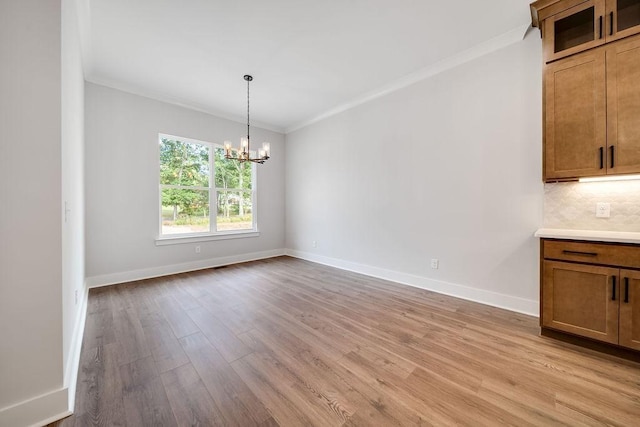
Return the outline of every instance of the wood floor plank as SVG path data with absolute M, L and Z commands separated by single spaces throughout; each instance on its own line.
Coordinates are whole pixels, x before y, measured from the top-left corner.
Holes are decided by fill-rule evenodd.
M 178 426 L 169 403 L 162 381 L 151 357 L 145 357 L 120 367 L 120 375 L 122 379 L 124 393 L 123 396 L 127 425 L 148 426 Z
M 101 288 L 95 288 L 90 290 L 89 293 L 90 297 L 87 303 L 87 313 L 90 314 L 105 310 L 111 310 L 111 290 L 107 287 L 103 287 Z
M 128 283 L 90 291 L 76 395 L 75 414 L 53 425 L 62 426 L 214 425 L 247 426 L 406 426 L 501 425 L 640 426 L 640 364 L 539 336 L 539 319 L 289 257 L 277 258 Z
M 82 347 L 88 350 L 101 346 L 111 344 L 116 342 L 116 338 L 114 330 L 113 310 L 107 309 L 105 310 L 98 310 L 87 314 L 87 318 L 85 324 L 85 337 L 83 341 Z
M 120 364 L 127 364 L 150 355 L 151 353 L 141 324 L 134 307 L 129 309 L 116 311 L 113 316 L 114 332 L 116 335 L 116 341 L 119 347 L 119 352 Z
M 437 406 L 450 413 L 454 413 L 456 422 L 465 425 L 508 425 L 531 426 L 532 424 L 511 414 L 500 407 L 483 404 L 482 400 L 469 390 L 459 387 L 445 380 L 429 371 L 418 368 L 405 382 L 404 387 L 414 395 L 428 404 Z
M 368 385 L 350 371 L 342 368 L 339 364 L 332 363 L 329 359 L 325 359 L 310 346 L 293 336 L 279 335 L 264 333 L 257 329 L 245 334 L 252 339 L 259 355 L 271 358 L 282 368 L 281 372 L 287 371 L 290 377 L 298 380 L 291 382 L 304 385 L 306 389 L 314 391 L 318 398 L 317 400 L 337 413 L 347 422 L 357 413 L 366 413 L 370 423 L 385 425 L 427 425 L 425 419 L 411 409 L 405 410 L 398 405 L 388 396 L 379 394 L 377 383 L 372 386 Z
M 166 372 L 183 365 L 189 363 L 189 359 L 167 323 L 164 319 L 156 324 L 143 329 L 155 363 L 160 373 Z
M 304 412 L 304 408 L 298 406 L 290 400 L 291 394 L 282 394 L 279 389 L 285 385 L 274 382 L 270 377 L 264 375 L 262 371 L 257 369 L 243 358 L 233 362 L 233 368 L 247 385 L 264 404 L 278 424 L 283 426 L 292 425 L 309 426 L 320 425 L 319 422 L 310 417 Z
M 163 315 L 169 324 L 174 334 L 178 339 L 200 331 L 200 330 L 183 309 L 178 306 L 176 301 L 170 296 L 162 296 L 156 299 L 156 301 Z
M 220 410 L 211 398 L 199 376 L 191 364 L 187 364 L 162 374 L 161 377 L 169 401 L 178 425 L 183 426 L 216 426 L 224 424 L 224 419 Z
M 115 343 L 82 350 L 78 377 L 75 408 L 76 417 L 82 416 L 87 422 L 96 425 L 125 425 L 125 415 L 123 401 L 123 386 L 118 365 L 119 360 L 118 353 L 119 349 Z
M 185 289 L 189 287 L 190 275 L 191 273 L 187 273 L 182 275 L 176 275 L 172 276 L 172 281 L 166 285 L 171 287 L 170 292 L 173 299 L 176 300 L 180 307 L 184 310 L 191 310 L 200 307 L 198 300 Z
M 180 342 L 213 400 L 220 409 L 225 420 L 230 425 L 246 426 L 256 425 L 267 420 L 271 415 L 249 387 L 242 380 L 231 366 L 202 333 L 196 333 L 181 339 Z
M 517 399 L 513 399 L 513 394 L 509 393 L 509 387 L 499 388 L 498 390 L 481 387 L 477 396 L 490 405 L 498 407 L 520 418 L 533 425 L 546 426 L 546 425 L 561 426 L 570 426 L 575 427 L 589 425 L 575 418 L 571 418 L 558 411 L 551 412 L 543 409 L 537 405 L 535 401 L 528 401 Z
M 198 307 L 187 312 L 189 316 L 216 349 L 220 352 L 227 362 L 231 362 L 248 354 L 252 351 L 240 341 L 234 333 L 230 331 L 227 327 L 214 316 L 209 311 L 202 307 Z

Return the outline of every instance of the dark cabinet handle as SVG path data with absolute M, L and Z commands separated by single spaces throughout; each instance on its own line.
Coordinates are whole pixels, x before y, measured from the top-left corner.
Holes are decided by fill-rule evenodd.
M 599 18 L 599 39 L 602 39 L 603 37 L 603 18 L 601 15 Z
M 609 15 L 610 21 L 610 30 L 609 35 L 612 36 L 613 34 L 614 14 L 613 10 L 611 13 L 610 11 L 610 17 Z
M 615 301 L 616 299 L 616 276 L 612 276 L 612 301 Z
M 599 149 L 600 163 L 600 169 L 604 169 L 604 147 L 600 147 Z
M 615 149 L 613 145 L 612 145 L 608 148 L 610 148 L 610 158 L 611 156 L 610 163 L 610 168 L 614 168 L 615 166 L 615 161 L 614 157 L 615 153 Z
M 597 256 L 598 254 L 599 253 L 589 252 L 575 251 L 567 250 L 563 250 L 562 253 L 568 255 L 588 256 Z
M 624 303 L 629 303 L 629 279 L 630 278 L 626 277 L 624 279 L 625 284 Z

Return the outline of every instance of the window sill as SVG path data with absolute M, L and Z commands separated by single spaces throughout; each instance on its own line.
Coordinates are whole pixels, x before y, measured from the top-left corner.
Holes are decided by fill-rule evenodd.
M 182 244 L 195 243 L 207 241 L 211 241 L 235 239 L 258 237 L 260 235 L 259 231 L 251 230 L 245 231 L 202 235 L 174 236 L 166 236 L 155 238 L 155 245 L 160 246 Z

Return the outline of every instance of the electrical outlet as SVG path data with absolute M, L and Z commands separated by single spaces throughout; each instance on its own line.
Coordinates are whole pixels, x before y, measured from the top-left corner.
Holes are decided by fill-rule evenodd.
M 74 294 L 75 298 L 75 305 L 79 304 L 78 303 L 78 290 L 76 289 Z
M 599 202 L 596 206 L 596 217 L 601 218 L 609 218 L 610 216 L 610 203 Z
M 315 248 L 317 247 L 317 241 L 315 240 L 313 241 L 312 242 L 312 247 Z
M 439 267 L 439 260 L 437 259 L 431 259 L 431 268 L 434 269 L 438 269 Z
M 195 253 L 201 253 L 201 246 L 197 245 L 199 246 L 195 246 Z

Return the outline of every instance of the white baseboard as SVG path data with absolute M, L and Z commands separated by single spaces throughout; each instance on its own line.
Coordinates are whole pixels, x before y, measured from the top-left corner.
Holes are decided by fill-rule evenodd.
M 74 328 L 70 348 L 65 367 L 65 373 L 64 384 L 68 389 L 68 408 L 70 412 L 74 412 L 75 402 L 75 396 L 80 359 L 85 324 L 87 311 L 88 295 L 88 287 L 85 279 L 80 305 L 74 324 Z
M 504 309 L 537 317 L 539 316 L 539 305 L 538 301 L 526 299 L 494 292 L 436 280 L 415 275 L 352 262 L 286 248 L 285 254 L 294 257 L 333 267 L 358 273 L 431 291 Z
M 27 426 L 31 427 L 42 426 L 72 414 L 68 409 L 68 389 L 65 387 L 19 403 L 5 408 L 0 409 L 0 426 L 24 427 Z
M 64 387 L 62 388 L 0 410 L 0 426 L 12 426 L 19 427 L 28 426 L 32 427 L 43 426 L 71 415 L 74 410 L 77 379 L 87 309 L 88 289 L 85 284 L 80 307 L 76 316 L 69 354 L 65 363 L 65 370 Z
M 187 272 L 251 261 L 270 258 L 285 255 L 285 249 L 277 249 L 275 250 L 249 253 L 231 256 L 208 259 L 185 263 L 168 265 L 162 266 L 97 276 L 87 277 L 87 287 L 92 288 L 146 279 L 168 275 Z

